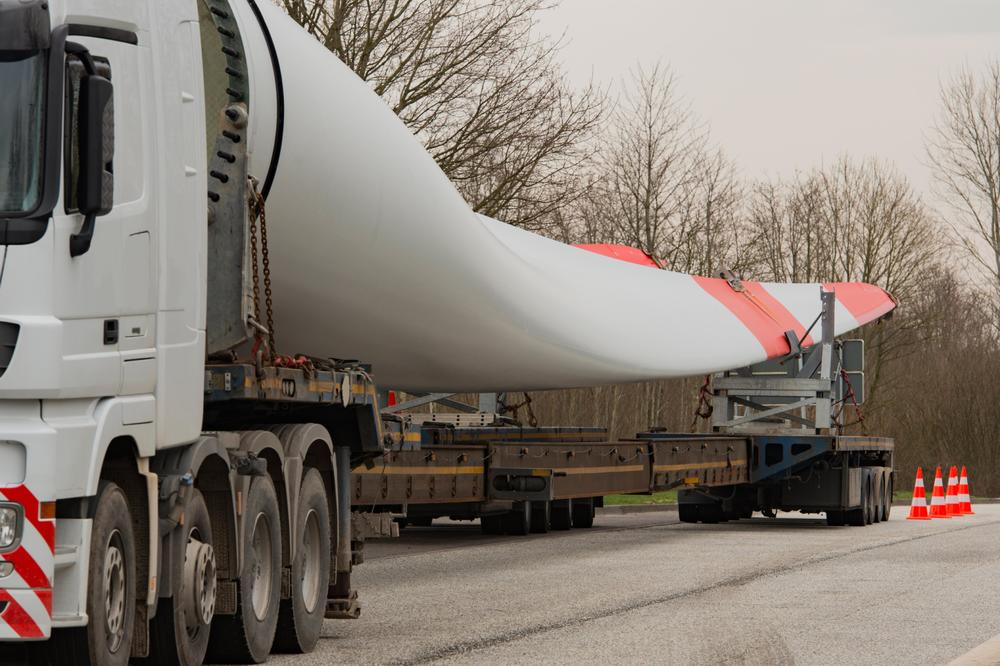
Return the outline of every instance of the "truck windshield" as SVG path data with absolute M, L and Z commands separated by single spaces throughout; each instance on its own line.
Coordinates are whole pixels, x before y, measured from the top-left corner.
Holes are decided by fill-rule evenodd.
M 34 210 L 41 200 L 44 114 L 45 60 L 43 52 L 0 53 L 0 216 L 25 214 Z

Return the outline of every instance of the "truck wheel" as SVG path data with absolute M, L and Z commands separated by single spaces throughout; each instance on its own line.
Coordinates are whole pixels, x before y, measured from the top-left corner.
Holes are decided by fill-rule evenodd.
M 480 516 L 481 529 L 483 534 L 492 535 L 498 535 L 503 533 L 504 521 L 505 514 L 489 514 Z
M 522 536 L 530 533 L 531 529 L 531 521 L 532 515 L 531 502 L 526 501 L 522 502 L 515 502 L 513 509 L 504 516 L 505 532 L 512 535 Z
M 312 651 L 319 639 L 324 619 L 326 593 L 330 575 L 331 549 L 330 517 L 325 485 L 317 469 L 307 469 L 301 485 L 299 506 L 294 533 L 298 549 L 291 568 L 291 598 L 281 601 L 278 623 L 274 647 L 277 651 L 303 653 Z
M 575 499 L 572 503 L 571 515 L 572 517 L 572 526 L 575 528 L 591 528 L 593 525 L 595 513 L 593 498 Z
M 551 505 L 549 501 L 532 501 L 531 529 L 532 533 L 547 533 L 551 528 Z
M 68 645 L 64 654 L 72 659 L 71 663 L 87 663 L 84 655 L 89 655 L 89 663 L 105 666 L 128 665 L 130 656 L 136 604 L 135 543 L 130 509 L 124 493 L 119 486 L 109 481 L 101 481 L 98 490 L 91 537 L 86 605 L 90 623 L 85 629 L 68 635 L 74 643 L 71 649 Z
M 247 495 L 244 512 L 245 523 L 240 535 L 244 556 L 237 585 L 237 608 L 234 616 L 216 616 L 212 625 L 209 647 L 209 661 L 228 663 L 261 663 L 266 659 L 273 643 L 276 629 L 280 596 L 281 560 L 280 516 L 275 489 L 269 476 L 254 477 Z
M 170 577 L 179 583 L 173 597 L 160 600 L 157 614 L 150 626 L 150 655 L 157 663 L 184 666 L 198 666 L 203 662 L 206 654 L 216 598 L 216 567 L 210 517 L 202 493 L 192 488 L 184 509 L 183 532 L 186 538 L 170 542 L 178 547 L 169 560 L 175 564 Z
M 573 500 L 567 499 L 562 500 L 553 500 L 551 503 L 551 526 L 553 530 L 560 531 L 570 530 L 572 526 L 572 510 Z

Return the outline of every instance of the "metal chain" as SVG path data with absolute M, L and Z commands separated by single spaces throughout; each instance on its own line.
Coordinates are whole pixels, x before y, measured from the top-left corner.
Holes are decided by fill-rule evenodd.
M 251 253 L 253 288 L 253 297 L 255 317 L 260 317 L 260 264 L 258 260 L 258 219 L 259 221 L 260 251 L 263 267 L 263 272 L 265 303 L 265 324 L 269 350 L 269 355 L 272 359 L 276 353 L 276 348 L 273 314 L 273 306 L 267 230 L 266 210 L 265 201 L 258 188 L 258 182 L 254 177 L 249 177 L 251 200 L 250 219 Z
M 710 398 L 711 394 L 711 374 L 705 376 L 704 382 L 701 386 L 698 393 L 698 401 L 691 424 L 690 429 L 694 433 L 696 430 L 699 418 L 707 420 L 711 418 L 713 414 L 714 408 Z

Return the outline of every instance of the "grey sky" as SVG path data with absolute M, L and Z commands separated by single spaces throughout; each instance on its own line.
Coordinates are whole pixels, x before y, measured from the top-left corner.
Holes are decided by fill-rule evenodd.
M 672 67 L 683 93 L 699 118 L 709 124 L 714 142 L 724 147 L 746 176 L 785 175 L 834 159 L 844 151 L 856 156 L 877 156 L 893 161 L 919 190 L 926 191 L 931 180 L 923 158 L 923 136 L 937 112 L 939 83 L 965 64 L 976 66 L 1000 55 L 1000 0 L 850 0 L 824 3 L 807 0 L 562 0 L 561 6 L 545 14 L 539 29 L 550 34 L 567 33 L 563 58 L 574 82 L 582 84 L 592 76 L 599 82 L 615 83 L 636 64 L 667 63 Z

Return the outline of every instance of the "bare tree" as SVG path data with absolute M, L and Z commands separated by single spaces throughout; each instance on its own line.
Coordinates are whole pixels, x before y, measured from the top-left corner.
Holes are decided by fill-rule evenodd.
M 906 180 L 889 165 L 873 160 L 856 162 L 844 156 L 829 168 L 814 170 L 787 183 L 775 182 L 757 184 L 749 208 L 750 223 L 755 230 L 751 254 L 760 261 L 757 275 L 764 279 L 785 282 L 839 282 L 860 281 L 879 285 L 894 294 L 904 307 L 924 289 L 926 275 L 941 261 L 944 244 L 934 217 Z M 880 373 L 886 362 L 916 351 L 920 338 L 911 332 L 927 323 L 916 317 L 905 317 L 890 327 L 877 327 L 866 336 L 874 348 L 869 351 L 871 396 L 881 384 Z
M 940 115 L 928 138 L 927 151 L 940 192 L 958 216 L 956 228 L 961 244 L 989 279 L 994 294 L 1000 301 L 1000 61 L 992 61 L 978 74 L 967 68 L 943 85 L 940 92 L 942 108 Z
M 578 174 L 590 154 L 588 140 L 603 111 L 603 95 L 591 85 L 577 92 L 564 79 L 556 57 L 559 44 L 536 36 L 533 30 L 537 14 L 549 5 L 543 0 L 280 0 L 289 14 L 374 88 L 419 138 L 476 211 L 525 228 L 547 231 L 560 207 L 576 198 L 583 190 Z
M 741 191 L 734 167 L 720 150 L 709 150 L 706 131 L 697 124 L 677 92 L 675 79 L 669 69 L 659 65 L 649 70 L 638 67 L 633 73 L 613 118 L 612 127 L 599 146 L 596 171 L 579 214 L 582 235 L 590 242 L 618 242 L 634 246 L 661 259 L 672 270 L 708 273 L 727 263 L 737 243 L 736 229 L 740 218 Z

